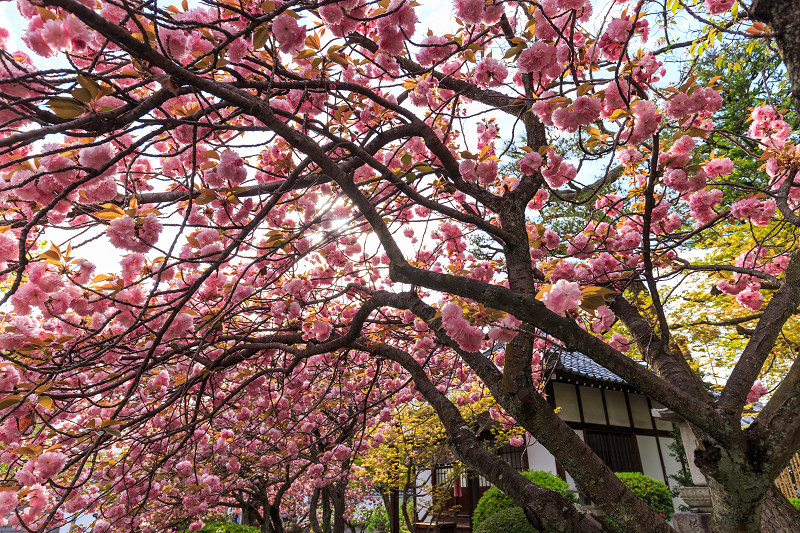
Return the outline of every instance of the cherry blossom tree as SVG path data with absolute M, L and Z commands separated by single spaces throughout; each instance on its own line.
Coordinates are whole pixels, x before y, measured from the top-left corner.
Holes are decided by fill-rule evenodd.
M 356 459 L 385 441 L 399 408 L 426 403 L 437 412 L 454 454 L 510 495 L 540 531 L 603 532 L 610 527 L 561 496 L 529 482 L 480 444 L 456 405 L 493 398 L 492 415 L 531 434 L 552 452 L 586 496 L 625 532 L 671 532 L 670 526 L 626 488 L 541 396 L 546 349 L 554 344 L 581 351 L 690 422 L 700 442 L 694 461 L 710 479 L 716 532 L 798 531 L 800 518 L 772 484 L 800 443 L 800 362 L 790 366 L 754 423 L 741 429 L 742 408 L 762 391 L 753 386 L 783 329 L 800 304 L 798 153 L 792 128 L 769 100 L 752 109 L 749 131 L 727 133 L 714 121 L 724 102 L 713 81 L 677 80 L 670 67 L 721 39 L 756 39 L 782 59 L 796 109 L 800 110 L 800 10 L 791 0 L 627 2 L 459 0 L 425 6 L 410 0 L 210 0 L 172 5 L 123 1 L 16 0 L 25 27 L 0 29 L 0 210 L 0 274 L 4 285 L 0 377 L 0 517 L 31 531 L 44 531 L 84 512 L 98 516 L 90 531 L 159 531 L 182 523 L 197 532 L 208 509 L 240 507 L 265 531 L 281 531 L 281 511 L 308 521 L 316 531 L 342 532 L 358 490 L 371 481 Z M 742 307 L 761 312 L 720 396 L 711 395 L 687 361 L 686 347 L 674 341 L 668 308 L 679 281 L 710 277 Z M 727 224 L 768 229 L 734 261 L 694 264 L 685 251 Z M 723 136 L 765 167 L 767 182 L 747 185 L 732 179 L 733 159 L 702 148 L 710 133 Z M 542 212 L 588 205 L 590 216 L 580 231 L 555 232 Z

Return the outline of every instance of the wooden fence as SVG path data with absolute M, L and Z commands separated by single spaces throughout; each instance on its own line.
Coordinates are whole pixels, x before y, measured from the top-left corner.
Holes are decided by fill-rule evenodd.
M 788 498 L 796 498 L 800 497 L 800 453 L 793 456 L 788 467 L 779 475 L 775 482 L 783 494 Z

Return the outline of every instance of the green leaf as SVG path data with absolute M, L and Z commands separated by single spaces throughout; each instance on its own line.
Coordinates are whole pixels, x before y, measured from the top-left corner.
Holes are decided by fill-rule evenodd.
M 22 396 L 18 395 L 8 395 L 0 400 L 0 409 L 4 409 L 12 406 L 17 404 L 22 400 Z
M 90 92 L 84 88 L 80 87 L 72 90 L 72 96 L 76 99 L 82 102 L 86 103 L 91 102 L 93 98 Z
M 49 100 L 46 105 L 59 117 L 65 119 L 70 119 L 75 118 L 84 114 L 85 109 L 79 101 L 73 99 L 61 97 L 56 97 Z
M 90 95 L 92 99 L 96 98 L 100 95 L 101 91 L 100 87 L 95 81 L 90 79 L 83 76 L 78 76 L 77 80 L 81 87 L 87 91 Z
M 253 50 L 258 50 L 264 47 L 269 37 L 270 33 L 269 29 L 267 25 L 262 24 L 255 29 L 253 36 Z

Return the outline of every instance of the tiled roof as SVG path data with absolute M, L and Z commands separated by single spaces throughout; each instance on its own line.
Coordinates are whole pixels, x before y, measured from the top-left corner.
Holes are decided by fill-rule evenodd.
M 627 384 L 626 381 L 609 370 L 588 358 L 586 355 L 576 351 L 569 351 L 557 348 L 553 348 L 548 355 L 550 357 L 558 356 L 557 370 L 590 379 L 610 383 L 623 384 Z

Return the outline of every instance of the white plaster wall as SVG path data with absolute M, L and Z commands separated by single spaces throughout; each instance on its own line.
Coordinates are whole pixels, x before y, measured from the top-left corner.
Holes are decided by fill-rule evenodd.
M 573 478 L 572 477 L 568 472 L 564 472 L 566 473 L 566 481 L 570 486 L 571 489 L 576 489 L 576 485 Z M 575 432 L 581 440 L 585 440 L 584 437 L 583 430 L 574 430 Z
M 609 421 L 609 425 L 616 426 L 630 427 L 631 425 L 624 393 L 620 391 L 604 390 Z
M 642 464 L 643 473 L 660 481 L 665 482 L 664 476 L 659 456 L 658 443 L 656 437 L 650 436 L 637 435 L 636 437 Z
M 606 425 L 606 420 L 605 409 L 603 403 L 602 390 L 598 388 L 579 386 L 581 397 L 581 406 L 583 410 L 584 418 L 584 422 L 590 423 Z
M 666 472 L 667 472 L 667 476 L 677 474 L 680 469 L 680 465 L 677 460 L 670 455 L 670 452 L 667 446 L 673 443 L 675 439 L 659 437 L 659 444 L 660 444 Z M 684 505 L 686 503 L 679 497 L 674 497 L 673 501 L 677 512 L 680 505 Z M 672 488 L 676 488 L 676 483 L 674 480 L 670 479 L 666 483 Z
M 430 511 L 432 507 L 432 498 L 429 491 L 432 485 L 432 470 L 421 470 L 417 472 L 416 485 L 419 488 L 417 494 L 417 506 L 416 510 L 418 517 L 424 516 L 426 512 Z
M 528 460 L 529 468 L 533 470 L 541 470 L 556 474 L 556 461 L 552 454 L 540 443 L 536 440 L 531 438 L 531 439 L 527 446 Z
M 647 399 L 644 395 L 633 393 L 628 393 L 629 398 L 634 427 L 649 429 L 653 429 L 653 425 L 652 418 L 648 404 Z
M 555 405 L 560 408 L 559 415 L 563 420 L 578 422 L 580 421 L 580 409 L 579 411 L 577 396 L 574 385 L 565 383 L 553 382 L 553 388 Z

